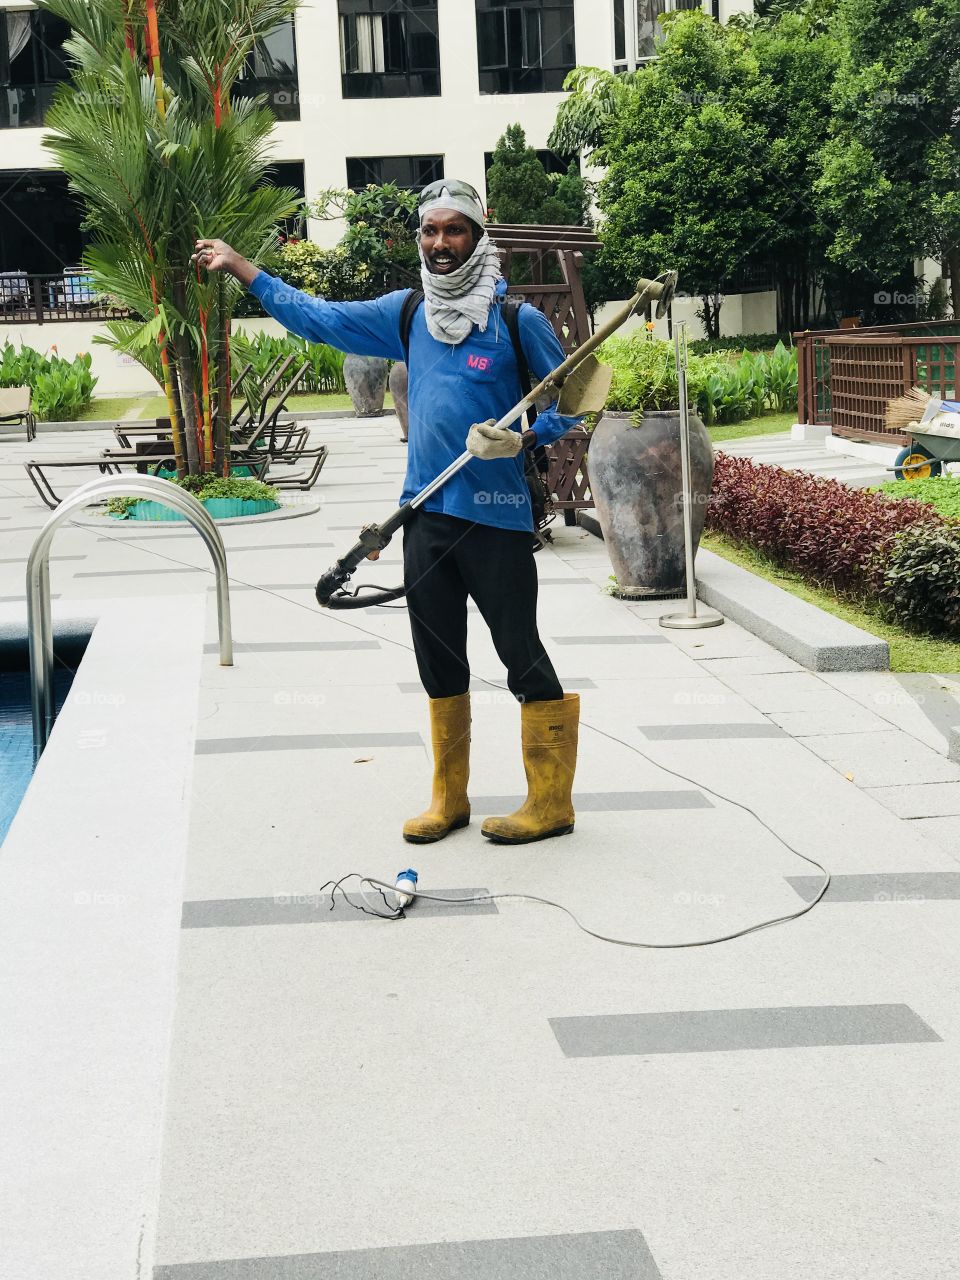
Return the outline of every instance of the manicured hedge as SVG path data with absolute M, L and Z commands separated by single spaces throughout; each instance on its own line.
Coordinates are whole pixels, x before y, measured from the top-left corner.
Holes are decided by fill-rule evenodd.
M 943 519 L 931 505 L 906 499 L 891 499 L 878 492 L 849 488 L 838 481 L 718 453 L 716 457 L 714 485 L 707 511 L 707 528 L 724 534 L 762 554 L 774 563 L 796 570 L 810 581 L 862 602 L 879 604 L 883 612 L 908 629 L 937 635 L 960 636 L 960 524 Z

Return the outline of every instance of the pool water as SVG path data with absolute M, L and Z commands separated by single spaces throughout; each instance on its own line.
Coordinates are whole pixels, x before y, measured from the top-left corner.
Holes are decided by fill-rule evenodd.
M 29 784 L 33 771 L 33 746 L 29 672 L 20 670 L 0 671 L 0 845 L 4 839 Z M 74 675 L 72 670 L 57 667 L 54 674 L 54 690 L 55 709 L 58 714 L 67 697 Z

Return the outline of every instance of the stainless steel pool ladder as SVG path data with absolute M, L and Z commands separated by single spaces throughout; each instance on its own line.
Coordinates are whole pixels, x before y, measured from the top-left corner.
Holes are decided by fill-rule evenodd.
M 53 678 L 53 642 L 49 572 L 50 547 L 56 530 L 77 511 L 93 502 L 113 496 L 130 496 L 154 499 L 178 511 L 197 530 L 209 549 L 215 567 L 218 617 L 220 666 L 233 666 L 230 602 L 225 548 L 215 522 L 200 502 L 182 488 L 164 479 L 139 475 L 131 478 L 111 477 L 89 482 L 77 489 L 57 507 L 39 533 L 28 558 L 26 576 L 34 761 L 38 760 L 49 738 L 54 718 Z

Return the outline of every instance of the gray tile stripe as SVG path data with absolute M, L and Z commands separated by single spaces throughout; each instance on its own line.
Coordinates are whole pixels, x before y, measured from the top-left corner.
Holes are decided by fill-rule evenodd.
M 629 792 L 575 792 L 573 796 L 574 806 L 577 812 L 626 812 L 648 810 L 691 809 L 714 808 L 709 799 L 698 790 L 677 790 L 665 791 Z M 524 797 L 517 795 L 470 796 L 473 813 L 486 815 L 511 812 L 523 803 Z
M 85 560 L 87 555 L 67 555 L 59 556 L 55 555 L 48 557 L 51 563 L 59 562 L 78 561 Z M 0 564 L 16 564 L 25 566 L 27 557 L 24 555 L 19 557 L 4 558 L 0 559 Z
M 509 690 L 503 685 L 498 685 L 475 678 L 470 680 L 470 692 L 501 692 L 509 694 Z M 597 688 L 595 684 L 590 678 L 563 678 L 561 682 L 564 688 L 571 691 Z M 424 694 L 423 685 L 419 682 L 398 682 L 397 688 L 403 693 L 413 693 Z
M 339 749 L 369 749 L 375 747 L 423 747 L 423 741 L 419 733 L 372 733 L 366 734 L 318 734 L 282 735 L 200 739 L 196 743 L 196 754 L 204 755 L 293 750 Z
M 190 573 L 210 572 L 210 569 L 202 570 L 196 566 L 183 566 L 174 568 L 148 568 L 132 570 L 117 570 L 81 571 L 74 574 L 74 578 L 94 578 L 128 576 L 153 576 Z
M 641 1232 L 633 1230 L 425 1244 L 385 1248 L 161 1265 L 154 1267 L 152 1280 L 663 1280 Z
M 938 1042 L 942 1039 L 906 1004 L 874 1004 L 687 1011 L 552 1018 L 549 1022 L 566 1057 L 587 1057 L 711 1051 L 899 1043 Z
M 789 738 L 788 734 L 776 724 L 762 723 L 676 724 L 646 725 L 638 726 L 646 738 L 653 740 L 751 739 Z
M 230 584 L 231 593 L 238 591 L 278 590 L 306 590 L 315 591 L 315 582 L 304 581 L 288 583 L 253 583 L 237 582 L 231 579 Z M 207 588 L 211 593 L 216 591 L 216 583 L 211 583 Z M 209 569 L 204 572 L 211 572 Z
M 225 544 L 228 553 L 240 552 L 311 549 L 322 548 L 329 548 L 335 545 L 332 541 L 314 541 L 298 543 L 281 543 L 277 544 L 267 543 L 252 545 L 235 545 Z
M 927 900 L 960 900 L 960 872 L 894 872 L 841 875 L 833 875 L 823 902 L 911 902 Z M 822 876 L 794 876 L 785 878 L 804 901 L 812 901 L 822 883 Z
M 0 596 L 0 603 L 7 603 L 26 602 L 26 598 L 25 593 L 18 595 L 8 595 Z M 50 598 L 53 600 L 61 598 L 59 593 L 52 593 Z
M 187 901 L 183 903 L 181 927 L 198 928 L 363 922 L 375 918 L 345 903 L 338 892 L 332 911 L 330 894 L 278 894 L 273 897 Z M 408 909 L 407 919 L 457 915 L 498 914 L 495 902 L 457 904 L 457 898 L 477 897 L 491 892 L 486 887 L 449 890 L 428 890 L 433 895 L 449 898 L 450 905 L 419 899 Z M 374 889 L 367 888 L 363 897 L 355 885 L 349 892 L 350 900 L 378 911 L 388 910 Z
M 550 642 L 561 645 L 625 645 L 670 644 L 668 638 L 657 635 L 616 635 L 614 636 L 553 636 Z
M 310 653 L 380 649 L 380 643 L 375 640 L 351 641 L 301 641 L 279 642 L 235 642 L 234 648 L 237 653 L 303 652 Z M 203 652 L 209 654 L 219 654 L 219 645 L 215 643 L 204 644 Z
M 566 577 L 555 577 L 547 576 L 539 578 L 539 586 L 546 586 L 575 585 L 596 585 L 591 578 L 574 576 Z

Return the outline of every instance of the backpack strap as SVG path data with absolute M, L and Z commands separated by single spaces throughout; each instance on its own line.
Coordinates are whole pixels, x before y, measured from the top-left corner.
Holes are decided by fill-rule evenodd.
M 399 321 L 399 330 L 401 342 L 404 349 L 407 365 L 409 362 L 409 340 L 414 314 L 424 299 L 424 293 L 422 289 L 410 289 L 407 294 L 402 304 Z

